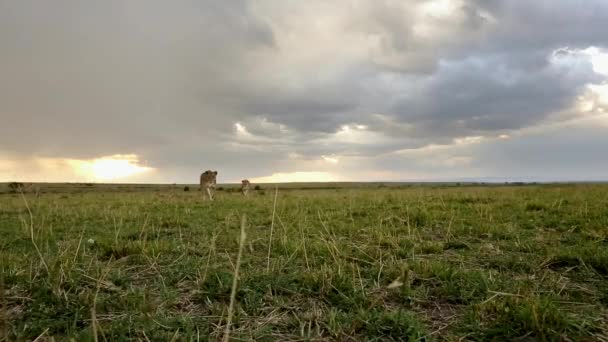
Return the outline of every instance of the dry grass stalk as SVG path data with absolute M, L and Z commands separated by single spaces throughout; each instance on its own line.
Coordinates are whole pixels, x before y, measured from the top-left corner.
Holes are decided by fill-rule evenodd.
M 34 235 L 33 220 L 33 215 L 29 206 L 26 198 L 23 192 L 21 190 L 21 195 L 29 215 L 30 221 L 29 229 L 30 231 L 30 235 L 31 241 L 44 267 L 47 272 L 48 275 L 49 272 L 49 268 L 38 246 L 35 241 Z
M 229 341 L 230 331 L 233 316 L 234 312 L 234 306 L 236 298 L 236 293 L 237 287 L 242 254 L 244 247 L 246 239 L 246 233 L 245 229 L 246 221 L 246 216 L 243 214 L 241 222 L 241 229 L 239 245 L 233 280 L 227 316 L 226 324 L 223 341 Z
M 275 219 L 276 207 L 278 192 L 278 185 L 276 185 L 275 188 L 275 193 L 273 207 L 272 218 L 271 223 L 271 227 L 269 239 L 269 244 L 267 258 L 267 267 L 266 271 L 269 272 L 270 270 L 270 257 L 272 245 L 272 241 L 274 226 Z

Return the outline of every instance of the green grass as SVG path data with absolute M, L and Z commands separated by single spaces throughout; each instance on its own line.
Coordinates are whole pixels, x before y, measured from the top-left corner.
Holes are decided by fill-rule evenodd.
M 478 340 L 608 340 L 608 186 L 602 184 L 513 186 L 451 186 L 438 184 L 425 186 L 339 187 L 279 190 L 270 255 L 268 255 L 274 194 L 270 186 L 246 198 L 232 191 L 218 191 L 216 202 L 203 201 L 197 191 L 183 192 L 183 186 L 125 188 L 95 185 L 51 186 L 40 194 L 25 194 L 29 210 L 20 194 L 0 194 L 0 340 L 31 340 L 41 335 L 61 340 L 135 340 L 216 340 L 223 337 L 239 245 L 241 216 L 247 215 L 247 238 L 241 262 L 231 336 L 235 340 Z

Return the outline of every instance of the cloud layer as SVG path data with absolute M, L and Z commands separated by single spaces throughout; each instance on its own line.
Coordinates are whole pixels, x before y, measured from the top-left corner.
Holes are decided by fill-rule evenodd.
M 73 1 L 0 0 L 0 148 L 0 179 L 56 180 L 59 170 L 41 168 L 40 160 L 92 159 L 115 155 L 133 155 L 156 172 L 141 174 L 137 181 L 194 182 L 202 169 L 219 169 L 221 181 L 235 181 L 245 177 L 269 180 L 268 176 L 317 175 L 336 180 L 397 180 L 475 177 L 535 177 L 539 179 L 599 179 L 607 166 L 597 155 L 608 148 L 605 108 L 608 102 L 608 3 L 602 0 L 576 1 L 491 1 L 483 0 L 371 1 L 355 0 L 288 2 L 275 0 L 241 1 L 177 1 L 143 0 Z

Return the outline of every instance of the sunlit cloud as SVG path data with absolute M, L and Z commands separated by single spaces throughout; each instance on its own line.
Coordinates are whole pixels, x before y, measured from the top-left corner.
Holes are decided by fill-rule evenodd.
M 458 138 L 454 139 L 454 143 L 458 145 L 474 144 L 479 143 L 485 138 L 481 136 L 468 136 L 466 137 Z
M 339 179 L 332 174 L 327 172 L 292 172 L 290 173 L 275 173 L 270 176 L 254 178 L 250 181 L 258 183 L 276 183 L 299 182 L 327 182 L 336 181 Z
M 432 0 L 421 3 L 418 8 L 419 14 L 438 18 L 450 16 L 453 13 L 456 6 L 462 4 L 458 1 L 452 0 Z
M 236 122 L 233 124 L 234 128 L 233 135 L 229 143 L 238 148 L 238 145 L 242 142 L 251 145 L 244 148 L 251 149 L 257 149 L 261 146 L 252 146 L 256 144 L 281 144 L 293 138 L 289 129 L 283 124 L 273 122 L 263 117 L 257 117 L 245 123 L 241 122 Z
M 578 112 L 584 113 L 589 112 L 593 110 L 595 106 L 595 99 L 589 96 L 582 95 L 577 98 L 576 108 Z
M 595 72 L 601 74 L 608 76 L 608 51 L 600 49 L 596 47 L 591 47 L 582 51 L 584 51 L 590 56 L 592 65 Z
M 336 164 L 339 163 L 339 159 L 334 156 L 327 156 L 323 155 L 322 158 L 323 160 L 332 164 Z
M 270 130 L 277 130 L 282 133 L 287 134 L 285 133 L 290 133 L 289 130 L 284 124 L 272 122 L 265 117 L 261 117 L 256 120 L 260 127 Z
M 596 100 L 598 105 L 603 106 L 608 106 L 608 83 L 604 83 L 602 84 L 594 84 L 588 85 L 589 90 L 590 90 L 597 96 Z
M 252 137 L 251 133 L 248 132 L 246 127 L 242 124 L 240 122 L 236 122 L 234 125 L 236 132 L 237 136 L 240 137 Z
M 574 49 L 566 47 L 560 48 L 555 50 L 550 58 L 550 61 L 558 65 L 573 65 L 585 61 L 590 62 L 595 73 L 608 76 L 608 51 L 594 46 L 583 49 Z
M 355 145 L 368 144 L 372 143 L 377 144 L 386 143 L 392 140 L 383 133 L 368 130 L 368 126 L 359 124 L 353 124 L 349 125 L 342 125 L 336 132 L 316 141 L 325 144 L 350 144 Z
M 585 116 L 604 112 L 605 108 L 608 107 L 608 84 L 607 82 L 599 84 L 588 84 L 586 87 L 586 91 L 581 94 L 577 98 L 575 106 L 575 110 L 579 113 Z
M 416 155 L 425 156 L 432 152 L 437 152 L 446 151 L 455 148 L 467 148 L 474 145 L 477 145 L 484 141 L 490 141 L 494 139 L 505 140 L 511 139 L 511 135 L 507 134 L 501 134 L 497 137 L 471 136 L 467 136 L 453 139 L 451 143 L 447 144 L 430 144 L 415 148 L 407 148 L 394 151 L 390 154 L 403 155 Z M 449 164 L 463 163 L 463 161 L 469 162 L 470 158 L 457 158 L 451 161 L 444 161 Z

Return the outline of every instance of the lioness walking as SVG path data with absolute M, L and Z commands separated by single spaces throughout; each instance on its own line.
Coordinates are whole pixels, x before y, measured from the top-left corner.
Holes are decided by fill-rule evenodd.
M 212 201 L 213 200 L 216 184 L 216 180 L 218 172 L 216 171 L 206 170 L 208 171 L 203 172 L 200 177 L 200 191 L 205 192 L 210 200 Z
M 245 179 L 241 181 L 241 190 L 244 196 L 247 196 L 250 189 L 251 184 L 250 184 L 249 180 Z

